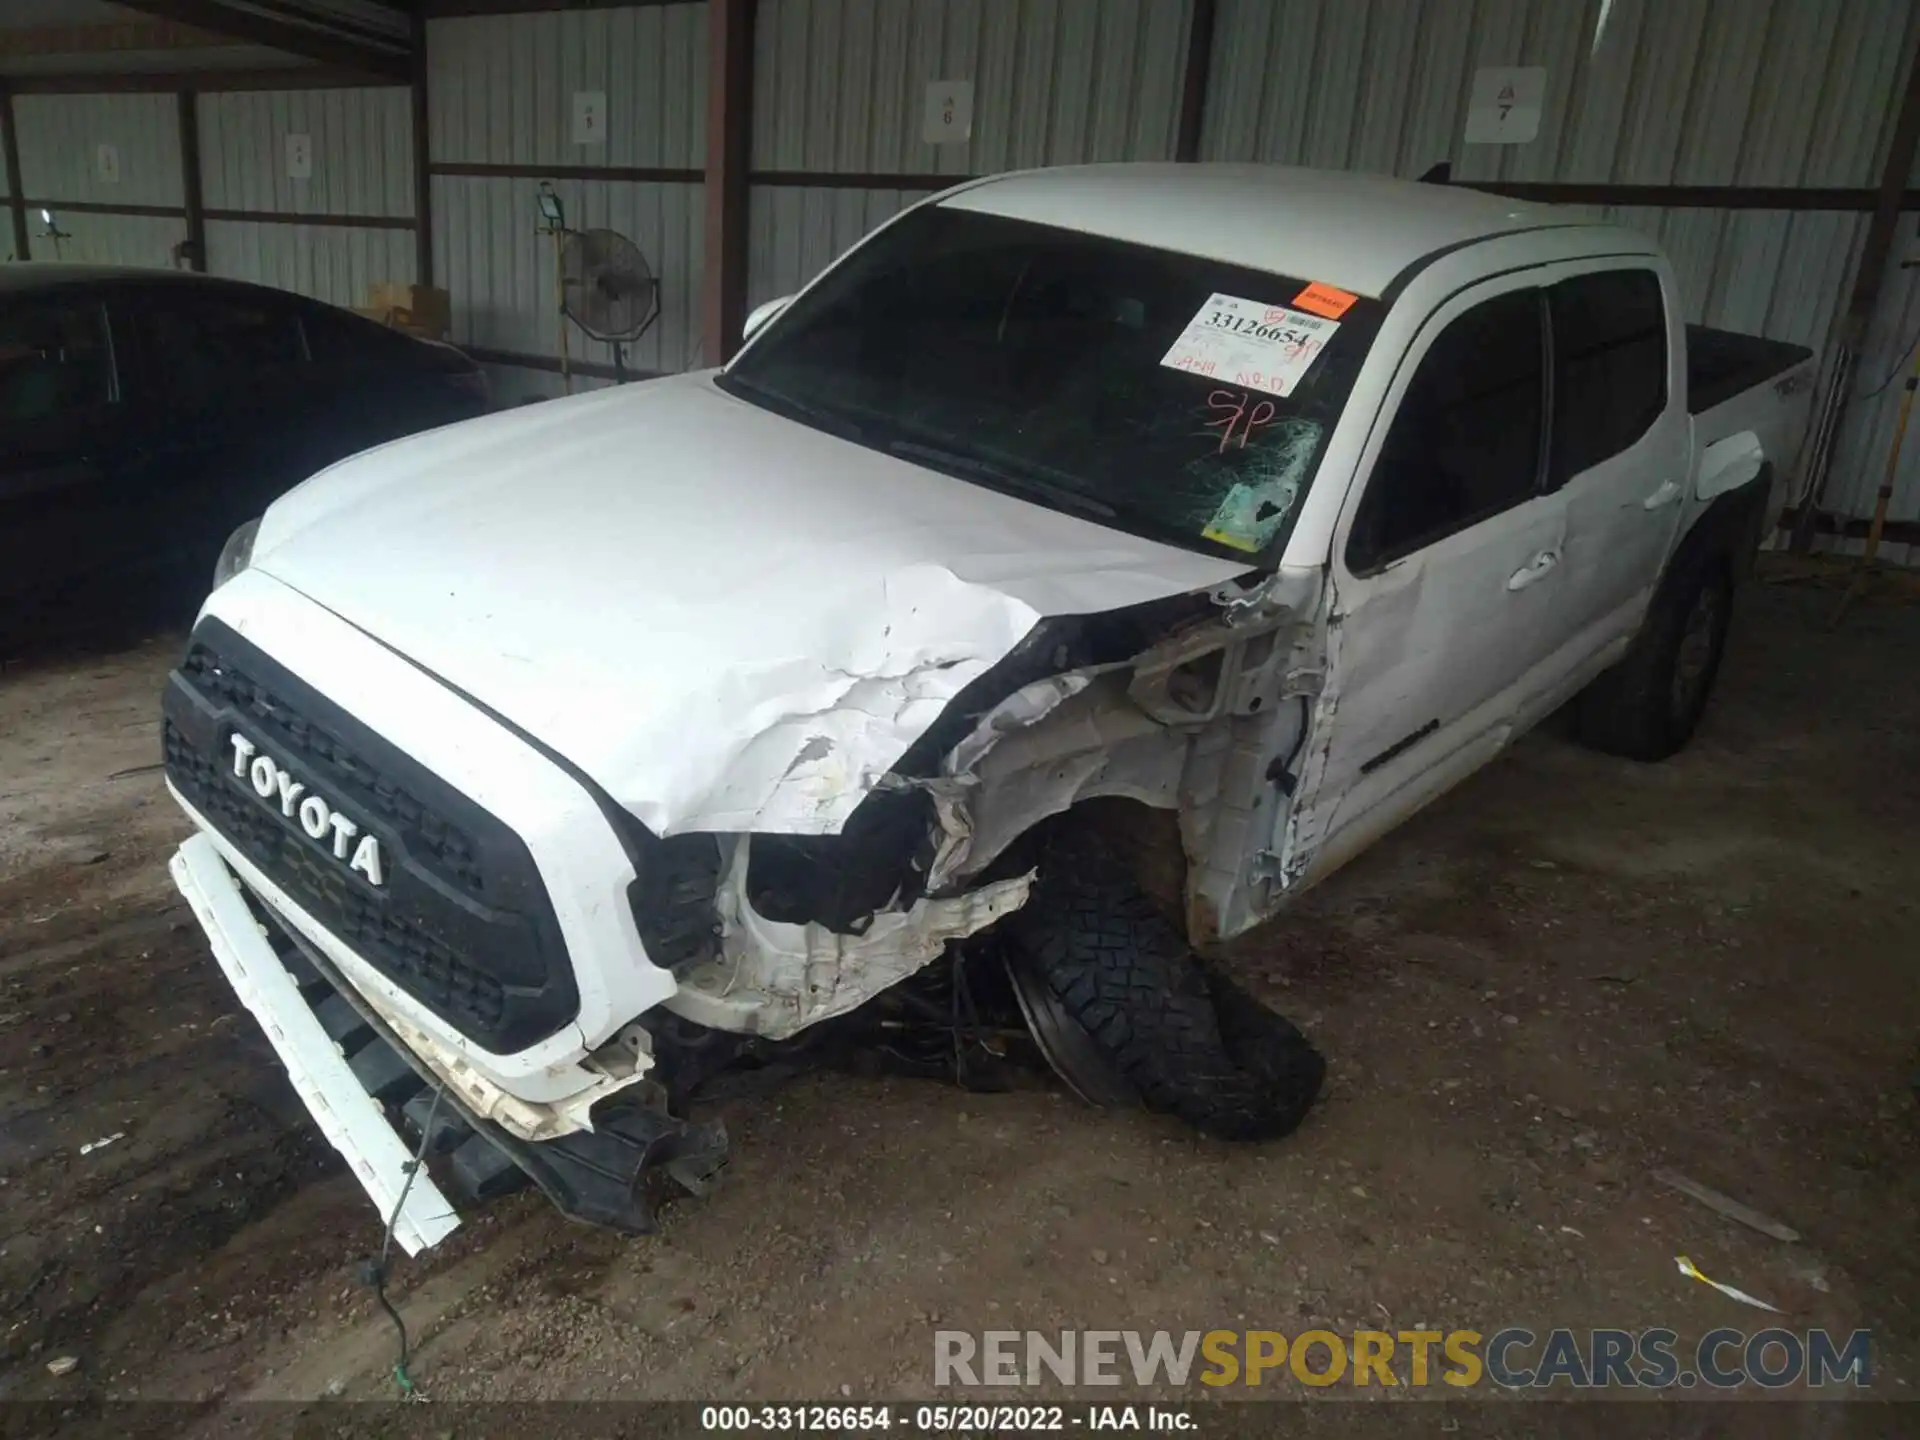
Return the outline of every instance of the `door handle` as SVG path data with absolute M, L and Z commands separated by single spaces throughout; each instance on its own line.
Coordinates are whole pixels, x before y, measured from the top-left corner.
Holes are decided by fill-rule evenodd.
M 1507 581 L 1507 590 L 1512 591 L 1522 590 L 1548 575 L 1558 563 L 1559 555 L 1557 551 L 1545 550 L 1537 554 L 1524 566 L 1514 572 Z
M 1643 509 L 1649 511 L 1656 510 L 1678 499 L 1681 491 L 1677 483 L 1667 480 L 1642 500 Z

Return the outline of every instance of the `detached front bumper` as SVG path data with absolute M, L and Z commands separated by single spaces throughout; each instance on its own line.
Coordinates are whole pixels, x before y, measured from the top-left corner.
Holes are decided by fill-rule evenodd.
M 439 1243 L 461 1223 L 452 1203 L 428 1172 L 407 1178 L 417 1152 L 443 1159 L 450 1186 L 461 1201 L 484 1202 L 531 1180 L 570 1218 L 635 1234 L 655 1228 L 644 1179 L 656 1167 L 696 1193 L 712 1182 L 725 1162 L 728 1141 L 721 1125 L 693 1125 L 643 1105 L 630 1094 L 615 1094 L 597 1106 L 589 1129 L 542 1141 L 522 1140 L 474 1112 L 409 1050 L 329 963 L 266 906 L 253 903 L 209 836 L 200 833 L 183 843 L 169 865 L 176 884 L 192 908 L 227 979 L 264 1031 L 312 1116 L 410 1255 Z

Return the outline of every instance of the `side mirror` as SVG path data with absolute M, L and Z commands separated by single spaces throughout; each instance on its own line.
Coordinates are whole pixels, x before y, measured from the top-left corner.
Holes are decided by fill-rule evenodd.
M 790 294 L 767 301 L 756 307 L 748 314 L 743 324 L 742 341 L 750 338 L 789 304 L 794 297 Z

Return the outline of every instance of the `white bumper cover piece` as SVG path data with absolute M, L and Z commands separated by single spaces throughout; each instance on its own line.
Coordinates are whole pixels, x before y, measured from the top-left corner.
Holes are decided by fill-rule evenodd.
M 260 1024 L 318 1126 L 345 1159 L 384 1220 L 394 1217 L 394 1236 L 410 1255 L 439 1243 L 461 1223 L 449 1202 L 424 1170 L 407 1183 L 411 1155 L 377 1103 L 360 1085 L 345 1059 L 306 1004 L 248 908 L 239 886 L 210 838 L 199 833 L 183 843 L 169 864 L 175 884 L 192 908 L 229 983 Z

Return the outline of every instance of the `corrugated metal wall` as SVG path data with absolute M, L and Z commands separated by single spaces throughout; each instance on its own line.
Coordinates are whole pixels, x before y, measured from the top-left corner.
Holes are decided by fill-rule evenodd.
M 757 187 L 752 195 L 748 253 L 749 306 L 796 291 L 865 234 L 933 191 L 923 190 L 828 189 L 809 187 Z
M 1877 180 L 1915 20 L 1911 0 L 1613 0 L 1596 42 L 1602 0 L 1219 0 L 1202 158 L 1326 166 L 1414 176 L 1447 159 L 1457 180 L 1868 186 Z M 1466 145 L 1462 139 L 1469 86 L 1477 66 L 1543 65 L 1548 86 L 1537 140 L 1520 146 Z
M 184 203 L 174 97 L 170 95 L 27 95 L 14 97 L 23 196 L 51 204 L 59 227 L 72 237 L 57 241 L 47 236 L 38 214 L 28 217 L 30 257 L 108 264 L 168 266 L 172 248 L 186 237 L 183 217 L 86 213 L 62 207 L 74 204 L 179 207 Z M 100 149 L 110 145 L 117 162 L 118 180 L 103 176 Z
M 452 298 L 455 341 L 489 349 L 553 357 L 559 353 L 561 319 L 557 310 L 552 239 L 536 232 L 536 179 L 436 176 L 434 180 L 435 276 Z M 698 365 L 698 301 L 704 231 L 701 189 L 696 185 L 563 180 L 554 184 L 572 228 L 610 228 L 632 239 L 653 268 L 660 283 L 661 316 L 629 351 L 626 363 L 633 369 L 675 371 Z M 569 321 L 568 340 L 573 358 L 610 363 L 611 347 L 591 340 Z
M 209 273 L 284 289 L 348 308 L 366 305 L 370 286 L 379 282 L 411 283 L 415 277 L 415 243 L 411 230 L 319 226 L 273 222 L 208 220 L 206 228 Z
M 13 100 L 18 125 L 22 190 L 33 199 L 101 204 L 179 207 L 184 203 L 174 96 L 162 94 L 101 94 L 97 95 L 21 95 Z M 112 145 L 118 160 L 118 181 L 103 179 L 99 165 L 101 145 Z
M 411 216 L 413 208 L 411 93 L 402 87 L 212 93 L 199 96 L 198 107 L 204 204 L 210 210 L 257 210 L 336 215 Z M 285 145 L 288 134 L 307 134 L 311 143 L 311 178 L 300 180 L 289 178 Z
M 62 212 L 54 211 L 63 238 L 48 236 L 37 213 L 29 213 L 29 259 L 121 266 L 170 267 L 173 248 L 187 238 L 183 218 Z
M 429 26 L 430 137 L 432 161 L 526 165 L 576 165 L 699 168 L 705 156 L 706 7 L 700 3 L 435 20 Z M 572 139 L 572 95 L 578 91 L 602 91 L 607 98 L 606 143 L 576 146 Z
M 1044 164 L 1173 157 L 1192 0 L 762 0 L 756 25 L 753 167 L 756 171 L 959 176 Z M 748 295 L 753 302 L 792 290 L 879 221 L 928 191 L 757 185 L 753 186 Z M 974 86 L 972 136 L 967 144 L 929 146 L 921 138 L 925 87 L 936 80 L 969 80 Z
M 204 94 L 198 104 L 204 206 L 210 211 L 261 211 L 341 217 L 412 217 L 413 165 L 410 91 L 396 87 Z M 364 305 L 370 285 L 379 282 L 410 283 L 415 277 L 415 250 L 411 230 L 209 218 L 206 229 L 209 273 L 288 289 L 342 306 Z M 312 176 L 294 180 L 289 174 L 285 139 L 291 134 L 309 137 Z
M 706 6 L 698 3 L 434 21 L 428 31 L 431 154 L 433 163 L 505 168 L 515 174 L 433 176 L 435 279 L 452 294 L 456 340 L 484 348 L 554 356 L 560 343 L 551 242 L 539 234 L 535 197 L 542 167 L 612 167 L 691 172 L 688 181 L 572 178 L 556 183 L 570 227 L 618 229 L 638 246 L 660 279 L 661 317 L 628 353 L 629 367 L 677 371 L 698 362 L 698 309 L 703 257 L 703 189 L 691 175 L 705 164 Z M 572 140 L 573 95 L 601 91 L 607 103 L 604 144 L 578 145 Z M 571 328 L 572 356 L 607 364 L 611 349 Z M 545 392 L 530 371 L 517 388 Z

